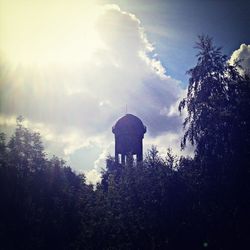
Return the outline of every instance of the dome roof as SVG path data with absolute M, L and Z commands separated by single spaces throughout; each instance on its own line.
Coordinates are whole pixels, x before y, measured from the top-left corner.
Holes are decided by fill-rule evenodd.
M 142 134 L 142 135 L 146 132 L 146 128 L 143 124 L 141 120 L 136 116 L 131 114 L 126 114 L 126 115 L 122 117 L 117 121 L 115 125 L 112 129 L 113 134 L 129 133 Z

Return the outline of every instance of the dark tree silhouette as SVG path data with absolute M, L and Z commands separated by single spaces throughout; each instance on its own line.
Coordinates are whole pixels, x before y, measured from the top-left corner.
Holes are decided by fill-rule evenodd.
M 187 72 L 190 76 L 187 97 L 182 100 L 179 106 L 181 112 L 185 107 L 189 113 L 183 124 L 186 131 L 181 145 L 184 149 L 187 140 L 196 146 L 194 166 L 198 169 L 199 179 L 200 200 L 201 208 L 204 212 L 203 216 L 204 222 L 203 227 L 208 229 L 206 234 L 212 243 L 214 248 L 219 248 L 223 249 L 230 246 L 235 248 L 239 248 L 239 244 L 245 245 L 247 241 L 245 226 L 249 224 L 249 214 L 245 211 L 250 208 L 248 204 L 250 204 L 249 193 L 250 195 L 249 183 L 250 179 L 248 163 L 250 159 L 249 154 L 250 122 L 247 107 L 250 103 L 250 87 L 249 76 L 246 74 L 240 74 L 238 70 L 239 64 L 229 65 L 226 56 L 222 54 L 221 48 L 216 48 L 213 44 L 212 39 L 206 36 L 200 36 L 196 47 L 199 51 L 197 56 L 198 60 L 197 65 Z M 209 221 L 204 217 L 210 215 Z
M 181 147 L 185 147 L 189 140 L 196 148 L 194 158 L 178 157 L 168 150 L 165 158 L 160 156 L 156 147 L 152 147 L 145 155 L 144 161 L 134 162 L 131 155 L 126 154 L 126 161 L 121 163 L 108 156 L 106 167 L 102 172 L 102 180 L 94 187 L 86 184 L 85 176 L 74 172 L 65 162 L 55 156 L 49 159 L 44 150 L 40 135 L 24 127 L 22 117 L 18 117 L 16 130 L 10 139 L 6 140 L 5 134 L 0 133 L 0 195 L 1 199 L 0 214 L 0 249 L 107 249 L 175 249 L 246 249 L 250 244 L 249 232 L 250 224 L 250 117 L 249 109 L 250 101 L 250 78 L 247 72 L 239 74 L 238 65 L 229 65 L 220 48 L 215 47 L 211 38 L 201 35 L 197 44 L 197 65 L 188 71 L 190 77 L 187 95 L 180 104 L 179 110 L 187 109 L 187 116 L 184 123 L 185 133 Z
M 93 191 L 92 187 L 85 184 L 85 177 L 82 175 L 77 175 L 61 160 L 56 157 L 49 160 L 44 152 L 41 140 L 40 135 L 29 130 L 22 125 L 22 117 L 17 117 L 17 129 L 6 145 L 4 134 L 1 134 L 0 141 L 0 172 L 1 218 L 0 229 L 1 249 L 75 249 L 79 243 L 80 230 L 90 224 L 90 218 L 92 213 L 90 210 L 93 198 Z M 83 235 L 81 239 L 82 242 L 87 241 L 87 236 Z

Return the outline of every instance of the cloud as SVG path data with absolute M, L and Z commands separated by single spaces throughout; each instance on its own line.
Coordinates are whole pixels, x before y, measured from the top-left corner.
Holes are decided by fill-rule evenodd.
M 176 103 L 185 91 L 180 86 L 180 82 L 168 76 L 161 62 L 154 55 L 153 46 L 148 40 L 145 32 L 140 21 L 135 15 L 122 11 L 117 5 L 106 5 L 95 20 L 94 27 L 102 45 L 94 50 L 91 57 L 86 62 L 70 65 L 57 65 L 39 66 L 39 64 L 31 66 L 21 65 L 12 68 L 6 63 L 2 64 L 2 71 L 0 88 L 1 98 L 0 113 L 3 120 L 21 114 L 28 120 L 31 127 L 39 129 L 45 141 L 45 145 L 49 151 L 65 158 L 76 170 L 85 172 L 89 181 L 95 182 L 98 178 L 101 167 L 104 163 L 106 155 L 113 152 L 113 136 L 111 132 L 111 128 L 115 121 L 125 113 L 125 106 L 127 105 L 129 113 L 133 113 L 141 118 L 147 127 L 148 132 L 145 139 L 155 144 L 159 143 L 161 147 L 171 147 L 176 148 L 179 143 L 177 138 L 181 127 L 181 119 L 176 112 Z M 78 54 L 82 56 L 82 52 Z
M 85 173 L 86 177 L 87 183 L 92 184 L 97 184 L 95 183 L 100 182 L 101 178 L 101 176 L 100 172 L 99 172 L 95 169 L 91 169 L 93 170 L 88 171 Z
M 242 44 L 241 44 L 240 48 L 236 50 L 232 53 L 232 55 L 229 61 L 232 65 L 235 61 L 240 61 L 240 66 L 241 64 L 242 70 L 245 72 L 249 72 L 250 74 L 250 45 Z

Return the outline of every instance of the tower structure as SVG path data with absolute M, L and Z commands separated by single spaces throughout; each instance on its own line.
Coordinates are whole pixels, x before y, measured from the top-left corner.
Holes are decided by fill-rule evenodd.
M 120 118 L 112 128 L 112 132 L 114 133 L 115 137 L 115 158 L 116 162 L 121 163 L 125 163 L 129 155 L 132 155 L 134 159 L 138 162 L 142 161 L 143 159 L 143 141 L 144 135 L 146 132 L 146 127 L 139 118 L 131 114 L 126 114 L 126 115 Z

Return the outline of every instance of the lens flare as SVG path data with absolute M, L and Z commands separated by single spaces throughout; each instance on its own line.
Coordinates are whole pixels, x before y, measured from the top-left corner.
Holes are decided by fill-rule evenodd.
M 92 1 L 52 1 L 6 0 L 2 0 L 0 4 L 0 28 L 1 32 L 0 41 L 0 50 L 3 57 L 11 63 L 25 65 L 48 65 L 55 64 L 70 65 L 90 60 L 93 53 L 99 48 L 103 46 L 98 34 L 95 30 L 95 21 L 101 12 L 101 8 Z

